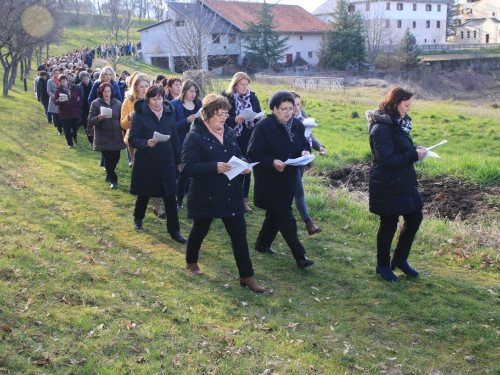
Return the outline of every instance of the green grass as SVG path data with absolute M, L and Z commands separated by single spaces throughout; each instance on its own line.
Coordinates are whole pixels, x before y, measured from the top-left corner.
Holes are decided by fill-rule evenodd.
M 200 254 L 201 277 L 189 277 L 184 267 L 184 248 L 170 240 L 163 222 L 148 211 L 142 233 L 132 229 L 133 196 L 128 193 L 130 173 L 124 152 L 118 167 L 119 188 L 113 192 L 105 182 L 99 154 L 91 150 L 82 131 L 75 149 L 68 149 L 63 138 L 44 119 L 43 110 L 31 92 L 26 93 L 15 87 L 9 98 L 1 98 L 2 133 L 0 149 L 0 371 L 10 374 L 263 374 L 266 370 L 278 374 L 402 373 L 407 374 L 499 374 L 500 315 L 498 253 L 498 213 L 474 223 L 425 218 L 409 259 L 422 274 L 417 280 L 402 277 L 396 285 L 379 280 L 374 273 L 377 218 L 367 212 L 366 197 L 331 187 L 321 174 L 350 163 L 367 162 L 369 153 L 364 111 L 375 107 L 385 93 L 382 89 L 347 89 L 345 93 L 319 92 L 303 93 L 304 108 L 310 117 L 316 117 L 319 127 L 314 133 L 326 146 L 329 155 L 317 158 L 304 178 L 309 209 L 324 232 L 310 237 L 299 222 L 299 236 L 316 265 L 304 271 L 298 270 L 283 239 L 279 235 L 273 245 L 280 255 L 270 257 L 251 251 L 257 280 L 268 290 L 261 296 L 239 288 L 237 270 L 222 223 L 215 221 Z M 453 174 L 484 183 L 496 184 L 488 167 L 497 164 L 498 153 L 493 135 L 499 110 L 489 107 L 478 109 L 465 103 L 416 101 L 412 112 L 416 143 L 430 146 L 445 137 L 450 143 L 435 150 L 443 157 L 426 161 L 417 167 L 419 174 Z M 252 248 L 264 217 L 262 210 L 255 209 L 247 218 L 249 244 Z M 251 83 L 263 104 L 276 88 Z M 181 230 L 186 236 L 192 226 L 184 210 L 180 210 Z M 493 262 L 481 267 L 486 255 Z M 361 118 L 350 119 L 355 110 Z

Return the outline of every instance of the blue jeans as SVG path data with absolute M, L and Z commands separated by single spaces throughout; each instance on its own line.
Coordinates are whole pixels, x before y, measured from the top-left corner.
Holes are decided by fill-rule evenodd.
M 305 169 L 303 165 L 298 167 L 297 179 L 295 189 L 295 193 L 294 198 L 296 207 L 303 221 L 307 222 L 311 220 L 305 198 L 305 194 L 302 179 Z

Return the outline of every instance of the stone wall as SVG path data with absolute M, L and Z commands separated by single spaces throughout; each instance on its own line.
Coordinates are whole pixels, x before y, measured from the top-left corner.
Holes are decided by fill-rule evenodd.
M 434 71 L 448 71 L 471 70 L 475 70 L 483 72 L 487 72 L 494 69 L 500 69 L 500 56 L 493 56 L 491 57 L 478 54 L 479 55 L 464 58 L 444 60 L 430 60 L 422 62 L 425 69 L 430 69 Z

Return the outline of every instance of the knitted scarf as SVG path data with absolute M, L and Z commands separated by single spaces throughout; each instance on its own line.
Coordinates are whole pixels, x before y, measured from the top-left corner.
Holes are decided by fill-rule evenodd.
M 234 90 L 235 109 L 236 117 L 240 116 L 244 110 L 244 109 L 248 109 L 252 110 L 252 106 L 250 100 L 250 90 L 247 90 L 246 94 L 241 95 Z M 245 128 L 250 129 L 254 127 L 253 121 L 244 121 L 241 123 L 236 125 L 234 128 L 235 133 L 237 137 L 241 136 L 243 128 L 243 123 L 247 127 Z
M 279 119 L 273 111 L 273 115 L 278 122 L 279 123 L 284 126 L 287 132 L 289 138 L 292 143 L 293 141 L 294 135 L 291 128 L 292 128 L 293 121 L 294 117 L 292 116 L 288 122 L 286 124 L 279 120 Z
M 405 117 L 399 119 L 398 122 L 398 123 L 401 128 L 405 133 L 409 134 L 412 129 L 411 118 L 407 115 L 405 115 Z

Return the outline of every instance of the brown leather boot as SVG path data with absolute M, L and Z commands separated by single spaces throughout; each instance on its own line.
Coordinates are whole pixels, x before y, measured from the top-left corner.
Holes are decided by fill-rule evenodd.
M 257 284 L 253 276 L 245 278 L 240 278 L 240 283 L 241 287 L 247 287 L 254 292 L 258 293 L 262 293 L 266 290 L 263 287 Z
M 188 270 L 190 274 L 195 275 L 201 275 L 202 273 L 197 263 L 186 263 L 186 267 Z
M 243 198 L 244 203 L 244 207 L 245 213 L 249 213 L 253 211 L 250 207 L 248 203 L 249 202 L 249 198 Z
M 309 235 L 313 235 L 322 231 L 322 229 L 314 224 L 314 223 L 311 218 L 307 223 L 306 221 L 306 225 L 307 231 Z
M 161 218 L 164 218 L 166 215 L 165 210 L 164 212 L 161 206 L 161 198 L 152 198 L 153 202 L 153 211 L 155 215 Z

